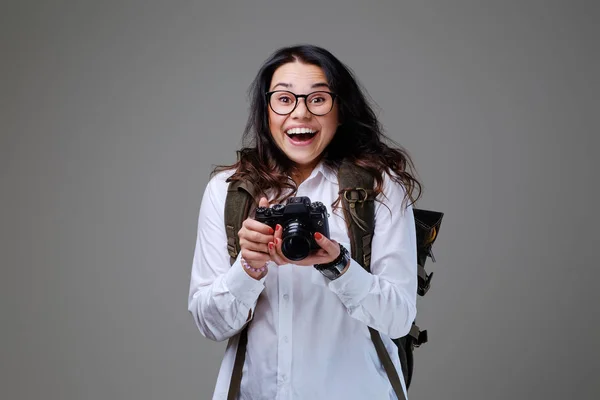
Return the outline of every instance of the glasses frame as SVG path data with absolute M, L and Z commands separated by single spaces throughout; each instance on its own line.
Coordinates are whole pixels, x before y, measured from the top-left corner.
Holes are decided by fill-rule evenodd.
M 304 98 L 305 106 L 308 111 L 312 114 L 316 116 L 323 116 L 328 114 L 333 108 L 335 104 L 335 100 L 339 97 L 336 93 L 331 92 L 322 90 L 315 91 L 307 94 L 296 94 L 290 91 L 286 90 L 277 90 L 273 91 L 265 92 L 267 102 L 270 109 L 275 113 L 282 116 L 289 115 L 297 108 L 298 102 L 300 98 Z M 332 98 L 332 104 L 330 109 L 326 113 L 322 114 L 317 114 L 311 111 L 307 103 L 307 98 L 316 93 L 325 93 L 329 94 Z M 275 93 L 279 93 L 282 92 L 289 93 L 295 97 L 295 104 L 293 108 L 287 113 L 280 113 L 274 110 L 273 107 L 270 103 L 271 96 Z

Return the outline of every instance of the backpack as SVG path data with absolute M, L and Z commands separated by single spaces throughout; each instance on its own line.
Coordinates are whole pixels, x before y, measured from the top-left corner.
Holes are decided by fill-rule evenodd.
M 338 169 L 339 193 L 351 243 L 351 256 L 370 273 L 371 245 L 374 229 L 374 214 L 375 208 L 373 192 L 374 178 L 369 172 L 354 164 L 344 161 Z M 225 225 L 228 241 L 227 245 L 231 265 L 235 261 L 240 250 L 238 233 L 252 206 L 256 206 L 256 192 L 251 181 L 237 181 L 229 184 L 225 206 Z M 435 211 L 413 208 L 416 231 L 418 279 L 417 293 L 423 297 L 430 288 L 433 272 L 428 275 L 424 267 L 428 256 L 435 262 L 431 248 L 438 235 L 443 213 Z M 406 336 L 392 339 L 397 347 L 405 384 L 408 391 L 414 370 L 413 349 L 428 341 L 427 331 L 419 328 L 413 320 L 412 328 Z M 399 376 L 385 348 L 378 331 L 369 327 L 370 334 L 376 350 L 394 390 L 399 400 L 405 400 Z M 247 324 L 238 335 L 238 345 L 229 389 L 228 400 L 235 400 L 239 391 L 247 341 Z M 229 339 L 228 347 L 234 343 L 235 337 Z

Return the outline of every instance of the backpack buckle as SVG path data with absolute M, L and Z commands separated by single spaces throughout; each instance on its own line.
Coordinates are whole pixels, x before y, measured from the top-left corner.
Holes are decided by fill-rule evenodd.
M 421 331 L 419 327 L 417 325 L 413 324 L 408 334 L 410 337 L 411 348 L 419 347 L 428 341 L 428 337 L 427 330 L 425 330 Z
M 420 296 L 424 296 L 428 291 L 430 289 L 433 272 L 432 272 L 428 274 L 427 273 L 423 266 L 419 265 L 418 266 L 418 287 L 417 291 Z
M 344 197 L 349 204 L 352 209 L 357 205 L 354 203 L 364 203 L 368 197 L 368 193 L 366 189 L 362 188 L 356 188 L 352 189 L 348 189 L 344 190 Z
M 423 344 L 427 342 L 428 342 L 428 337 L 427 330 L 422 330 L 424 331 L 419 332 L 418 338 L 416 342 L 415 343 L 415 347 L 419 347 Z

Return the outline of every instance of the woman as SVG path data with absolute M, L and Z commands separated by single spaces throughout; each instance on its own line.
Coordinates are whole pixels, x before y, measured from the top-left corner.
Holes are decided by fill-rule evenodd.
M 240 150 L 237 164 L 217 168 L 205 191 L 200 208 L 197 240 L 192 269 L 188 307 L 201 333 L 208 338 L 218 341 L 234 338 L 247 324 L 247 347 L 239 393 L 239 399 L 396 399 L 394 392 L 369 336 L 369 326 L 379 331 L 398 373 L 402 377 L 396 347 L 390 339 L 407 335 L 416 314 L 417 269 L 415 233 L 412 205 L 418 198 L 415 193 L 421 186 L 409 171 L 412 165 L 406 151 L 386 145 L 378 122 L 351 72 L 327 50 L 313 46 L 297 46 L 278 50 L 263 64 L 251 88 L 251 110 L 244 136 L 246 147 Z M 329 238 L 316 232 L 315 241 L 321 248 L 300 261 L 289 261 L 282 252 L 280 224 L 273 229 L 249 216 L 238 233 L 241 251 L 234 263 L 230 265 L 224 221 L 224 206 L 229 181 L 248 180 L 263 194 L 257 202 L 261 207 L 281 203 L 291 196 L 307 196 L 328 206 Z M 376 208 L 370 274 L 355 260 L 342 257 L 344 249 L 350 250 L 350 242 L 343 213 L 337 212 L 338 192 L 337 168 L 344 159 L 369 170 L 375 177 Z M 227 399 L 237 343 L 234 339 L 227 348 L 219 373 L 213 399 Z M 337 268 L 337 274 L 322 274 L 314 265 Z

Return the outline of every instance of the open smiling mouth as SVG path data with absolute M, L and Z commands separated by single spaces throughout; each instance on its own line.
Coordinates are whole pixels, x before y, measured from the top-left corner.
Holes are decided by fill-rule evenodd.
M 286 135 L 294 142 L 300 143 L 309 141 L 317 135 L 318 131 L 312 129 L 306 128 L 293 128 L 286 131 Z

